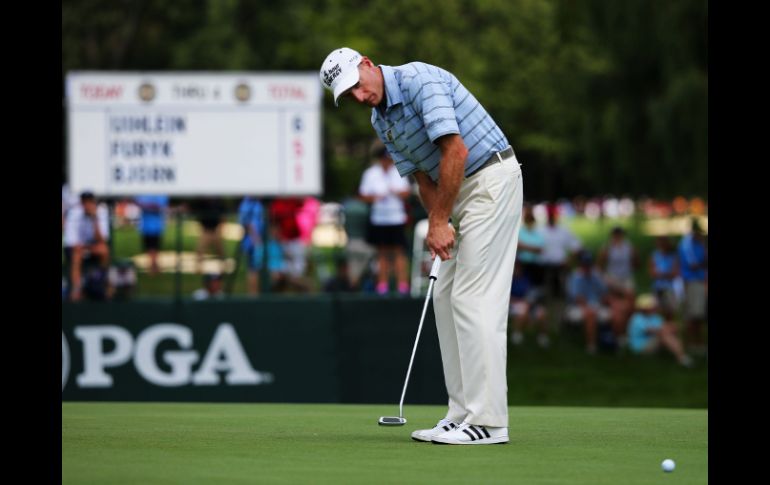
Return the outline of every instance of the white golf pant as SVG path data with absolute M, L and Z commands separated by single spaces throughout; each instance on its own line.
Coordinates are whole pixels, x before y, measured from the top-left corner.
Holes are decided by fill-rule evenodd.
M 434 290 L 433 301 L 449 404 L 447 419 L 494 427 L 508 427 L 506 363 L 507 359 L 507 323 L 511 284 L 520 224 L 523 196 L 523 181 L 519 164 L 514 156 L 486 168 L 463 181 L 451 217 L 457 235 L 451 259 L 443 262 Z

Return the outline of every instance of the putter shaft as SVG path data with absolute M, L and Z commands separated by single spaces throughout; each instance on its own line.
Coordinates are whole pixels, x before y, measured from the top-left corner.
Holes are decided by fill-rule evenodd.
M 409 380 L 414 358 L 418 344 L 427 309 L 431 296 L 434 283 L 437 278 L 441 260 L 440 256 L 436 256 L 433 264 L 429 278 L 430 280 L 428 290 L 424 304 L 420 321 L 408 368 L 404 385 L 399 405 L 399 417 L 403 418 L 403 406 L 405 395 Z

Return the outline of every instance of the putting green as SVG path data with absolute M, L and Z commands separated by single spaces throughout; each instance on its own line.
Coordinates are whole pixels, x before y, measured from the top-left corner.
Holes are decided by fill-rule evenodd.
M 442 446 L 410 440 L 411 430 L 433 426 L 446 407 L 406 405 L 407 425 L 399 427 L 377 426 L 377 417 L 397 413 L 398 405 L 130 403 L 82 403 L 66 402 L 62 404 L 62 483 L 477 483 L 567 484 L 707 484 L 708 474 L 707 410 L 640 408 L 543 407 L 510 407 L 509 444 L 480 446 Z M 664 474 L 660 465 L 666 457 L 676 461 L 676 471 Z

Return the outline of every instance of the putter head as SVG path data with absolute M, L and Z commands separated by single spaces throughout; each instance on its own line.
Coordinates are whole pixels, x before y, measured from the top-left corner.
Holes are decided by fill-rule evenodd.
M 406 418 L 400 417 L 380 417 L 377 424 L 384 426 L 401 426 L 407 423 Z

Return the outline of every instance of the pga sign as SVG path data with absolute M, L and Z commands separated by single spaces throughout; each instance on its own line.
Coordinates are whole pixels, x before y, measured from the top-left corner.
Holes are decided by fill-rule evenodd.
M 233 386 L 247 386 L 273 383 L 272 374 L 255 370 L 250 361 L 233 326 L 229 323 L 222 323 L 217 327 L 205 353 L 201 356 L 193 347 L 193 332 L 188 326 L 172 323 L 158 323 L 145 329 L 134 339 L 129 331 L 117 325 L 91 325 L 74 327 L 74 336 L 82 347 L 82 371 L 74 379 L 79 388 L 112 388 L 115 380 L 109 371 L 132 361 L 137 373 L 149 383 L 162 387 L 195 386 L 215 386 L 222 384 L 220 375 L 224 375 L 224 383 Z M 66 337 L 62 332 L 62 390 L 66 386 L 72 365 L 70 361 L 71 352 Z M 171 341 L 178 350 L 166 350 L 158 357 L 166 365 L 162 367 L 156 356 L 160 342 Z M 112 343 L 108 350 L 107 341 Z

